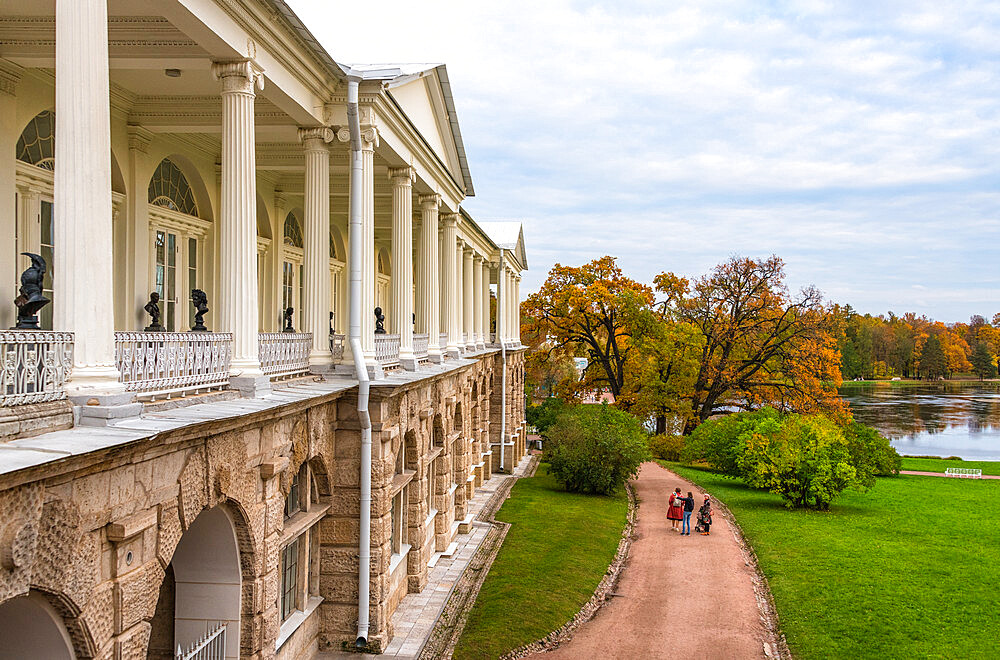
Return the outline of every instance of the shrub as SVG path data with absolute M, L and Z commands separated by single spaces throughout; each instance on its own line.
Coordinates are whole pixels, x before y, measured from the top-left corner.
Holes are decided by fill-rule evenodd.
M 671 461 L 679 461 L 684 447 L 685 441 L 684 436 L 678 435 L 665 434 L 650 437 L 648 441 L 648 447 L 653 458 Z
M 555 421 L 557 417 L 570 406 L 563 399 L 556 397 L 548 397 L 540 404 L 528 405 L 525 412 L 526 416 L 526 422 L 530 425 L 535 426 L 539 434 L 545 435 L 546 431 Z
M 828 509 L 832 499 L 846 488 L 866 490 L 875 484 L 875 476 L 899 473 L 901 459 L 886 439 L 873 429 L 853 422 L 843 428 L 822 415 L 781 414 L 772 409 L 767 408 L 754 412 L 736 414 L 703 423 L 692 434 L 682 453 L 684 461 L 705 460 L 714 468 L 728 475 L 742 478 L 748 485 L 781 495 L 790 506 Z
M 606 405 L 584 405 L 567 408 L 548 429 L 548 458 L 550 462 L 550 473 L 570 492 L 610 494 L 622 488 L 627 480 L 636 476 L 641 463 L 649 458 L 645 432 L 637 419 L 627 413 Z

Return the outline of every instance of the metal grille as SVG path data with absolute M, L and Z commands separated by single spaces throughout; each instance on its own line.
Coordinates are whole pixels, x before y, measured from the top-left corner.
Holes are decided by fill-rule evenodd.
M 226 648 L 226 623 L 221 623 L 215 629 L 193 644 L 185 652 L 179 645 L 174 660 L 224 660 Z
M 342 334 L 330 333 L 330 348 L 332 356 L 334 360 L 341 360 L 344 354 L 345 336 Z
M 309 368 L 308 356 L 312 345 L 312 333 L 259 333 L 259 357 L 263 373 L 272 378 L 278 378 L 308 372 Z
M 425 360 L 428 358 L 429 338 L 429 334 L 413 334 L 413 348 L 415 356 L 418 360 Z
M 120 379 L 128 391 L 143 395 L 156 396 L 226 387 L 229 381 L 232 346 L 232 333 L 150 332 L 115 332 L 116 366 L 120 373 Z
M 0 366 L 2 370 L 0 377 L 0 406 L 11 406 L 57 400 L 65 398 L 64 384 L 72 369 L 74 333 L 53 331 L 11 331 L 0 331 Z
M 400 336 L 397 334 L 375 334 L 375 354 L 377 362 L 384 368 L 391 368 L 399 365 Z

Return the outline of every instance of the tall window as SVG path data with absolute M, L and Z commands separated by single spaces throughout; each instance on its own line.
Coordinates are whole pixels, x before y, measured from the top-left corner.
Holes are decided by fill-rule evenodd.
M 295 271 L 295 266 L 289 262 L 284 262 L 282 270 L 282 310 L 290 306 L 294 307 L 294 299 L 295 289 L 294 285 L 295 279 L 294 275 Z
M 284 244 L 301 249 L 303 248 L 303 240 L 301 226 L 297 217 L 294 212 L 289 212 L 284 222 Z
M 187 178 L 176 164 L 168 158 L 159 163 L 150 180 L 147 193 L 153 253 L 152 289 L 160 295 L 161 322 L 167 332 L 186 330 L 194 311 L 187 302 L 192 289 L 201 288 L 199 269 L 203 250 L 200 242 L 211 225 L 198 216 L 198 209 L 193 190 Z
M 293 476 L 285 502 L 284 510 L 286 537 L 291 536 L 288 530 L 292 528 L 298 530 L 294 537 L 288 538 L 281 550 L 281 586 L 277 604 L 281 613 L 282 622 L 288 620 L 298 611 L 307 610 L 318 603 L 319 585 L 319 554 L 320 538 L 318 525 L 325 515 L 330 505 L 320 504 L 318 484 L 308 463 L 304 463 Z M 289 625 L 298 625 L 290 620 Z
M 16 238 L 15 253 L 28 252 L 40 254 L 47 264 L 47 270 L 43 284 L 43 294 L 54 302 L 44 307 L 39 313 L 40 328 L 53 329 L 53 313 L 56 303 L 53 289 L 54 253 L 53 199 L 54 187 L 53 175 L 54 167 L 54 138 L 55 120 L 53 111 L 43 111 L 29 121 L 20 135 L 15 148 L 16 157 L 18 161 L 16 203 L 17 217 L 15 233 Z M 22 163 L 39 169 L 28 172 Z M 28 266 L 28 259 L 22 257 L 21 268 Z
M 298 569 L 299 539 L 295 539 L 282 550 L 282 578 L 281 601 L 281 616 L 283 622 L 297 609 Z
M 177 291 L 176 282 L 177 258 L 178 247 L 176 234 L 161 230 L 157 230 L 155 234 L 155 290 L 159 294 L 164 328 L 171 332 L 176 330 Z
M 55 303 L 55 299 L 53 287 L 53 278 L 55 262 L 54 257 L 53 212 L 53 202 L 42 200 L 40 204 L 40 253 L 47 265 L 46 273 L 43 282 L 43 293 L 52 303 L 42 308 L 39 315 L 41 328 L 49 330 L 53 329 L 53 310 Z
M 282 265 L 282 307 L 280 313 L 290 306 L 296 311 L 295 318 L 300 319 L 301 306 L 303 298 L 303 265 L 304 257 L 301 224 L 295 211 L 290 211 L 285 218 L 283 228 L 283 249 L 284 259 Z

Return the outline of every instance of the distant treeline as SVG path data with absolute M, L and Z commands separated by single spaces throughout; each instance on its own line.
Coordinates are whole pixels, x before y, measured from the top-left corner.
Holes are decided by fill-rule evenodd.
M 898 316 L 891 312 L 886 315 L 857 314 L 850 306 L 835 305 L 831 311 L 841 322 L 842 331 L 837 342 L 841 355 L 841 371 L 844 380 L 902 377 L 907 378 L 935 378 L 972 373 L 981 378 L 995 377 L 997 373 L 997 357 L 1000 352 L 1000 314 L 993 315 L 992 322 L 979 315 L 972 316 L 969 322 L 947 324 L 910 313 Z

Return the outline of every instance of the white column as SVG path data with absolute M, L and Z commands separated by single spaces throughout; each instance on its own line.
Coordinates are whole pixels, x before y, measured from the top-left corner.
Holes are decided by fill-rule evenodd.
M 521 345 L 520 328 L 521 317 L 520 306 L 520 276 L 516 275 L 514 279 L 514 290 L 511 308 L 513 317 L 512 322 L 512 326 L 513 339 L 517 345 Z
M 474 302 L 473 306 L 475 341 L 477 349 L 482 350 L 485 348 L 483 321 L 483 288 L 482 284 L 483 280 L 483 258 L 476 253 L 473 257 L 473 296 Z
M 128 401 L 115 366 L 112 208 L 111 191 L 109 76 L 108 67 L 107 0 L 60 0 L 56 5 L 56 110 L 55 183 L 54 200 L 55 264 L 50 264 L 54 278 L 54 328 L 75 332 L 73 371 L 65 387 L 71 397 L 86 400 L 95 396 L 123 395 L 106 401 L 109 405 Z
M 394 331 L 400 333 L 400 345 L 399 358 L 402 367 L 407 370 L 415 370 L 417 365 L 413 349 L 413 312 L 412 221 L 412 184 L 416 177 L 411 167 L 389 169 L 389 177 L 392 183 L 392 234 L 391 238 L 392 310 Z
M 463 255 L 463 306 L 462 310 L 464 331 L 466 335 L 466 350 L 470 352 L 474 351 L 477 343 L 474 326 L 474 304 L 473 251 L 470 246 L 466 246 Z
M 312 332 L 312 346 L 309 356 L 310 370 L 315 373 L 325 373 L 332 370 L 333 362 L 329 344 L 330 278 L 329 252 L 330 238 L 329 151 L 326 144 L 334 138 L 331 129 L 324 127 L 299 128 L 299 137 L 304 146 L 305 156 L 304 219 L 304 298 L 299 321 L 305 332 Z
M 454 312 L 456 316 L 456 322 L 458 330 L 458 340 L 457 345 L 460 353 L 466 352 L 466 335 L 464 309 L 464 296 L 465 292 L 463 272 L 464 268 L 464 242 L 459 238 L 456 243 L 456 260 L 455 264 L 456 292 L 454 300 Z
M 213 63 L 213 75 L 223 83 L 222 99 L 221 192 L 219 229 L 219 274 L 216 325 L 220 330 L 234 333 L 231 366 L 231 384 L 249 397 L 270 391 L 269 381 L 261 370 L 258 348 L 258 299 L 256 228 L 255 128 L 254 115 L 255 87 L 263 89 L 263 72 L 253 61 L 234 61 Z
M 417 288 L 421 293 L 420 297 L 422 304 L 417 311 L 417 322 L 421 332 L 429 333 L 428 357 L 431 362 L 441 362 L 444 347 L 440 345 L 440 320 L 439 316 L 440 294 L 438 246 L 439 241 L 438 222 L 438 215 L 440 203 L 440 196 L 436 194 L 420 196 L 419 201 L 421 216 L 420 256 Z
M 443 216 L 442 266 L 444 277 L 442 284 L 442 301 L 447 311 L 447 339 L 446 354 L 450 357 L 458 357 L 460 353 L 460 332 L 457 311 L 457 297 L 459 293 L 456 258 L 457 254 L 457 247 L 456 243 L 458 214 L 450 213 Z
M 511 342 L 513 338 L 513 309 L 514 305 L 513 288 L 513 278 L 512 271 L 507 270 L 505 274 L 505 294 L 506 298 L 505 319 L 505 337 L 508 342 Z
M 482 263 L 482 321 L 484 344 L 489 344 L 490 324 L 490 264 L 488 260 L 484 259 Z
M 507 310 L 508 300 L 506 296 L 505 284 L 506 280 L 504 263 L 501 255 L 497 270 L 497 297 L 496 320 L 496 340 L 498 344 L 502 344 L 505 339 L 506 325 L 505 315 Z
M 374 338 L 375 320 L 374 316 L 376 276 L 374 197 L 374 151 L 379 142 L 378 130 L 373 126 L 362 126 L 362 195 L 363 199 L 362 218 L 361 302 L 361 342 L 364 359 L 369 371 L 380 379 L 383 371 L 375 359 Z M 345 127 L 338 130 L 338 139 L 343 142 L 350 142 L 350 131 Z

